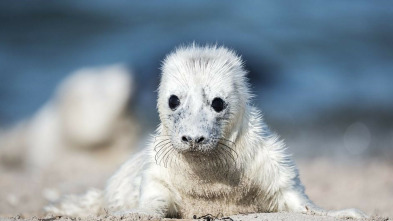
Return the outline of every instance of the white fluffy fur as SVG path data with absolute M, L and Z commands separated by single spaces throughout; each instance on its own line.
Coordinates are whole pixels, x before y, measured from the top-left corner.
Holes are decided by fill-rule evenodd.
M 65 215 L 84 215 L 98 212 L 106 209 L 115 214 L 132 213 L 145 213 L 161 217 L 175 217 L 190 218 L 194 215 L 216 214 L 229 215 L 241 213 L 272 212 L 284 211 L 357 218 L 365 217 L 364 213 L 355 209 L 335 211 L 326 211 L 317 207 L 309 200 L 299 179 L 298 172 L 291 158 L 286 154 L 285 145 L 276 135 L 271 133 L 263 121 L 260 113 L 249 102 L 251 96 L 241 58 L 232 51 L 222 47 L 201 47 L 193 45 L 179 48 L 165 59 L 162 69 L 162 75 L 157 105 L 161 122 L 154 137 L 147 148 L 127 161 L 109 181 L 105 191 L 98 193 L 94 192 L 73 200 L 66 200 L 55 206 L 48 207 L 47 211 Z M 191 155 L 183 154 L 182 150 L 187 150 L 188 146 L 180 142 L 180 137 L 185 134 L 202 135 L 210 142 L 201 146 L 199 151 L 213 154 Z M 233 148 L 234 152 L 212 152 L 216 147 L 209 133 L 214 133 L 222 139 L 230 140 L 227 144 Z M 222 97 L 228 105 L 224 111 L 217 113 L 212 110 L 209 103 L 216 97 Z M 173 111 L 168 106 L 168 98 L 173 94 L 177 95 L 181 103 L 178 110 Z M 166 156 L 157 156 L 161 150 L 156 146 L 166 148 Z M 171 149 L 159 144 L 166 141 Z M 87 207 L 93 208 L 90 212 Z M 233 160 L 229 159 L 233 155 Z

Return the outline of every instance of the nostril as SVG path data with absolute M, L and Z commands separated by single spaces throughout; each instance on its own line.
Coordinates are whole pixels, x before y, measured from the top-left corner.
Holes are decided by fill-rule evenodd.
M 201 137 L 195 141 L 198 143 L 199 143 L 203 142 L 205 138 L 203 137 Z
M 187 142 L 188 142 L 188 140 L 186 136 L 182 136 L 182 141 Z

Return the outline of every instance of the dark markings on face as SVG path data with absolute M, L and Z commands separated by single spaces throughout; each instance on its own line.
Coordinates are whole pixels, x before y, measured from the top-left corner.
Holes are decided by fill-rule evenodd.
M 181 109 L 176 112 L 168 114 L 168 119 L 170 119 L 175 125 L 179 123 L 181 119 L 184 119 L 185 112 L 184 109 Z
M 202 88 L 202 98 L 204 102 L 208 103 L 208 98 L 206 92 L 204 88 Z

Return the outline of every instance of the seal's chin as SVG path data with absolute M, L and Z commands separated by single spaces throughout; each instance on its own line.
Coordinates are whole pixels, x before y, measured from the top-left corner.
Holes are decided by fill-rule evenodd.
M 214 150 L 215 146 L 216 145 L 194 145 L 196 146 L 188 145 L 183 145 L 185 146 L 175 147 L 179 153 L 180 153 L 186 156 L 198 156 L 208 154 Z

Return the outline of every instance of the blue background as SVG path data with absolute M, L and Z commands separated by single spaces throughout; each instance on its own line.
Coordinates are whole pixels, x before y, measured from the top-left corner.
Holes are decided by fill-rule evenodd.
M 384 155 L 392 152 L 393 144 L 393 1 L 345 1 L 341 0 L 327 1 L 109 1 L 98 0 L 70 1 L 25 1 L 1 0 L 0 5 L 0 123 L 4 128 L 31 116 L 52 96 L 57 85 L 71 72 L 82 67 L 111 64 L 121 62 L 127 63 L 135 75 L 137 90 L 134 101 L 130 107 L 145 126 L 146 131 L 152 131 L 158 122 L 155 104 L 156 95 L 155 90 L 158 84 L 160 63 L 164 56 L 179 45 L 191 43 L 224 45 L 237 51 L 245 60 L 255 97 L 253 102 L 261 108 L 269 125 L 285 137 L 295 148 L 291 151 L 303 155 L 310 154 L 310 149 L 335 155 L 334 148 L 325 148 L 327 142 L 341 150 L 340 145 L 333 145 L 332 141 L 340 139 L 351 124 L 358 122 L 366 126 L 371 134 L 371 144 L 363 156 Z

